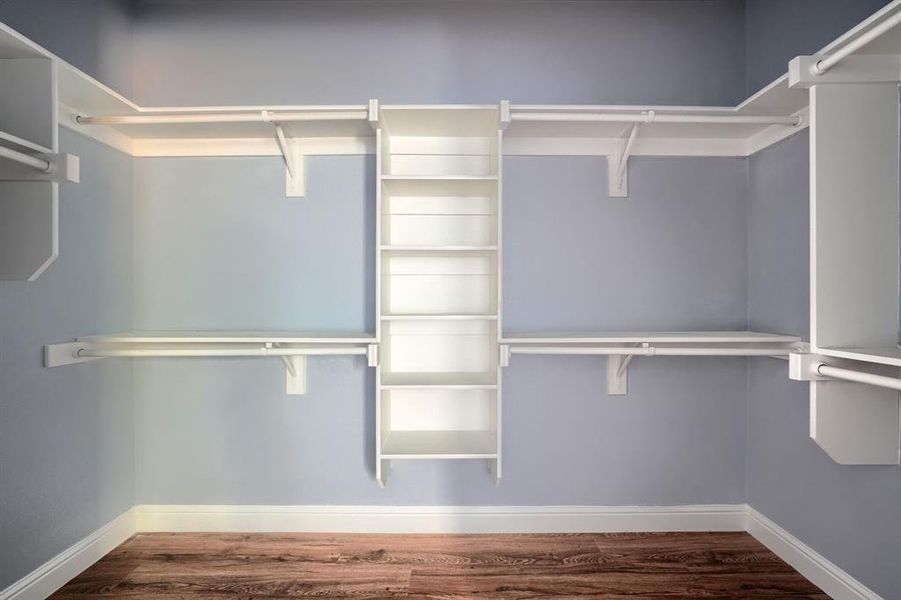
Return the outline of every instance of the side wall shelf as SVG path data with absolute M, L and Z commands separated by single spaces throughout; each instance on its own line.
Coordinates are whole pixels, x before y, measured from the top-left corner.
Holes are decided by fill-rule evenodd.
M 371 334 L 354 333 L 192 332 L 134 332 L 114 335 L 85 337 L 72 342 L 44 346 L 45 367 L 54 367 L 108 358 L 140 358 L 163 357 L 179 358 L 202 357 L 277 357 L 284 362 L 286 369 L 286 389 L 289 396 L 306 394 L 306 356 L 321 356 L 366 355 L 369 366 L 376 366 L 378 359 L 376 340 Z
M 627 391 L 628 365 L 636 357 L 666 356 L 731 357 L 769 356 L 787 358 L 790 352 L 801 351 L 805 346 L 799 337 L 755 332 L 700 331 L 696 332 L 609 332 L 587 333 L 521 333 L 505 335 L 501 340 L 500 359 L 502 366 L 509 366 L 511 354 L 556 355 L 591 355 L 607 357 L 607 394 L 612 395 L 625 395 Z

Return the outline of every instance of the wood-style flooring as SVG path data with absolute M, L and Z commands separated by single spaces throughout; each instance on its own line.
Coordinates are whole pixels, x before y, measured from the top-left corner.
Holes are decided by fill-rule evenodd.
M 137 534 L 65 586 L 52 598 L 207 599 L 322 597 L 331 598 L 489 598 L 508 599 L 582 597 L 616 599 L 629 598 L 787 598 L 825 599 L 826 595 L 746 533 L 458 535 L 282 534 L 152 534 Z

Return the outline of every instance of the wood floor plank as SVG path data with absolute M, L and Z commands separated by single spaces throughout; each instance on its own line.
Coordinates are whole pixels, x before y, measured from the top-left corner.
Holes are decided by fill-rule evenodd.
M 341 562 L 360 563 L 402 563 L 414 566 L 431 565 L 488 565 L 502 567 L 520 565 L 564 565 L 568 563 L 577 564 L 584 557 L 598 554 L 594 536 L 585 534 L 497 535 L 418 535 L 353 536 L 342 542 L 340 558 Z
M 56 600 L 125 598 L 131 600 L 290 598 L 309 596 L 332 598 L 483 598 L 516 599 L 593 597 L 610 600 L 643 598 L 826 599 L 826 595 L 746 533 L 437 535 L 297 534 L 154 534 L 137 534 L 54 595 Z
M 726 575 L 713 573 L 697 574 L 642 574 L 613 572 L 568 574 L 501 574 L 491 571 L 484 573 L 477 567 L 464 572 L 447 570 L 425 572 L 414 569 L 410 587 L 410 594 L 432 597 L 542 598 L 587 596 L 609 598 L 783 598 L 826 599 L 826 596 L 806 582 L 799 583 L 797 574 L 776 574 L 763 577 Z

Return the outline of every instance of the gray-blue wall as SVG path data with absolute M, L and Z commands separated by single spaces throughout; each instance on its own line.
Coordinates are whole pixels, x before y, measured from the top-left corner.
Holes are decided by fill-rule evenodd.
M 744 493 L 745 391 L 745 360 L 648 359 L 634 362 L 628 398 L 605 396 L 603 359 L 552 359 L 517 357 L 505 372 L 505 481 L 496 488 L 482 463 L 397 463 L 385 491 L 373 480 L 373 377 L 362 359 L 311 360 L 307 396 L 286 397 L 283 367 L 278 361 L 142 361 L 136 365 L 137 486 L 139 503 L 408 504 L 665 504 L 742 502 Z M 607 199 L 605 161 L 597 158 L 520 158 L 505 159 L 505 315 L 508 330 L 575 329 L 742 329 L 746 324 L 745 161 L 738 159 L 638 159 L 632 164 L 629 199 Z M 278 159 L 143 159 L 136 161 L 135 277 L 136 323 L 139 328 L 273 328 L 358 330 L 373 327 L 373 157 L 321 157 L 309 159 L 307 198 L 285 199 L 283 167 Z
M 746 74 L 748 95 L 752 94 L 787 72 L 787 62 L 796 56 L 815 53 L 839 36 L 890 2 L 890 0 L 745 0 Z
M 92 333 L 112 332 L 130 328 L 132 311 L 132 213 L 131 158 L 66 130 L 61 130 L 61 149 L 81 157 L 81 184 L 62 184 L 60 192 L 60 256 L 35 282 L 0 282 L 0 541 L 0 590 L 9 585 L 72 544 L 134 505 L 133 367 L 126 361 L 105 361 L 53 369 L 43 368 L 42 345 Z
M 140 2 L 135 27 L 135 100 L 146 105 L 305 103 L 363 103 L 372 97 L 388 103 L 496 103 L 503 98 L 522 103 L 560 102 L 585 103 L 733 104 L 745 95 L 743 3 L 739 0 L 700 0 L 492 2 L 461 0 L 432 0 L 412 3 L 404 0 L 315 0 L 300 2 L 253 0 L 216 1 L 152 0 Z

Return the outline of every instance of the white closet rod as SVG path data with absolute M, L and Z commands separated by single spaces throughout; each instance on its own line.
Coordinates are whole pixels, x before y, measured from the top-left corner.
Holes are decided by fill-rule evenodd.
M 876 39 L 901 23 L 901 11 L 899 11 L 889 17 L 877 25 L 863 33 L 838 49 L 831 54 L 813 64 L 810 69 L 814 75 L 821 75 L 852 54 Z
M 836 379 L 865 384 L 901 391 L 901 379 L 878 375 L 831 366 L 823 363 L 817 363 L 814 367 L 814 371 L 819 375 Z
M 20 152 L 6 147 L 0 146 L 0 157 L 2 157 L 36 169 L 43 172 L 50 172 L 53 168 L 53 163 L 49 161 Z
M 622 113 L 592 113 L 514 112 L 511 116 L 512 120 L 527 121 L 586 122 L 641 123 L 671 123 L 694 124 L 753 124 L 799 126 L 802 122 L 802 118 L 798 116 L 786 116 L 722 115 L 686 115 L 664 114 L 650 112 L 634 114 Z
M 164 348 L 142 349 L 138 348 L 124 349 L 80 348 L 74 352 L 75 356 L 79 358 L 149 357 L 231 357 L 286 356 L 341 355 L 367 355 L 367 348 L 279 348 L 259 347 L 257 348 L 208 348 L 204 349 L 176 348 Z
M 576 347 L 554 346 L 522 346 L 510 345 L 510 352 L 514 354 L 583 355 L 614 355 L 637 356 L 761 356 L 786 355 L 791 351 L 787 348 L 705 348 L 683 347 Z
M 87 116 L 77 116 L 76 121 L 80 124 L 119 125 L 184 124 L 219 123 L 266 123 L 277 122 L 282 123 L 316 121 L 367 120 L 368 116 L 367 112 L 363 110 L 332 110 L 328 111 L 287 111 L 283 112 L 267 111 L 223 113 L 191 113 L 156 115 Z

